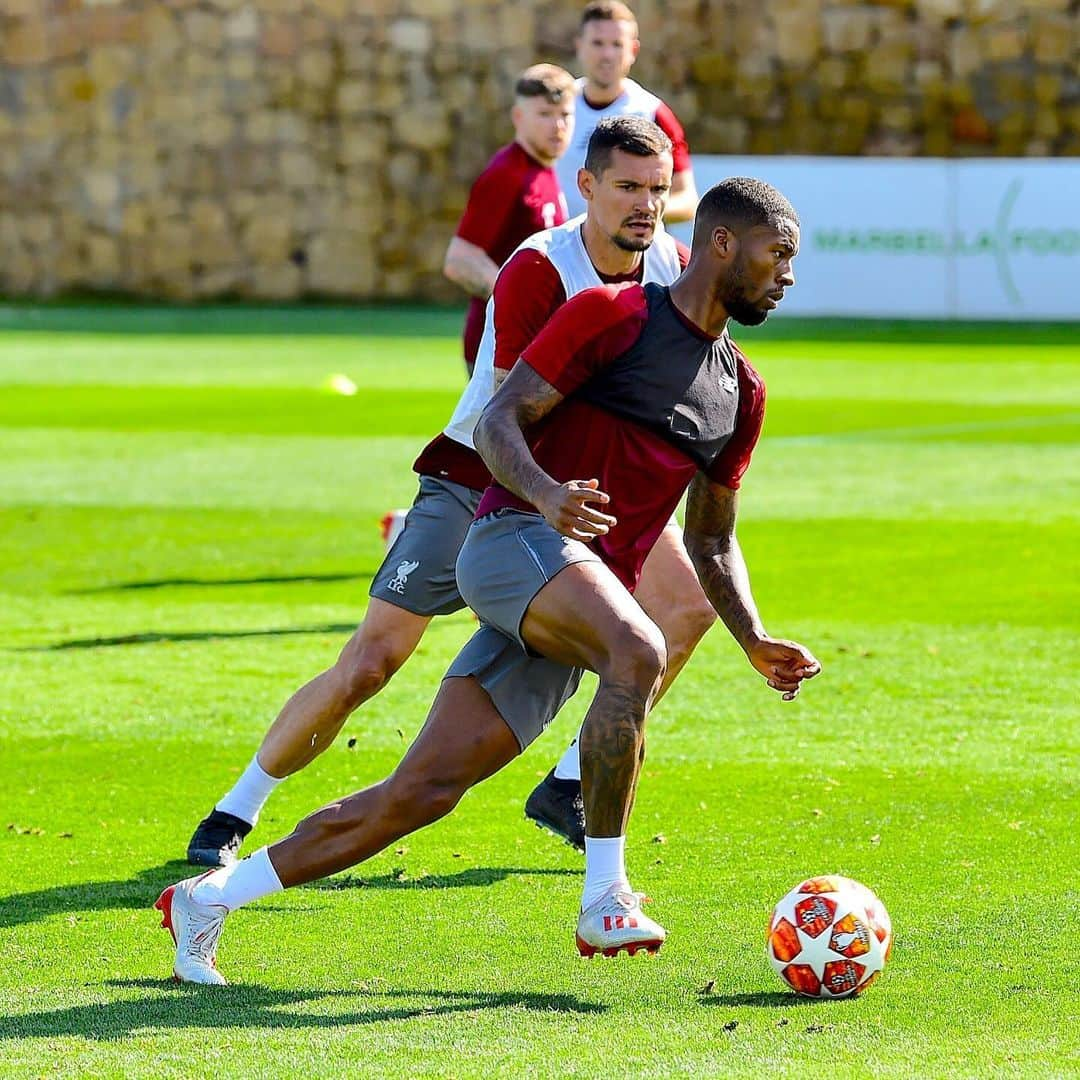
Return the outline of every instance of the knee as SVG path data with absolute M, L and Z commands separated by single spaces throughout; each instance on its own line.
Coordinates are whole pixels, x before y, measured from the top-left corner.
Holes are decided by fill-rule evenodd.
M 637 626 L 628 627 L 612 651 L 604 670 L 600 671 L 601 681 L 631 686 L 644 698 L 648 698 L 656 691 L 663 679 L 668 661 L 667 647 L 663 633 L 652 622 L 645 622 Z
M 335 666 L 340 696 L 344 705 L 351 711 L 380 691 L 400 667 L 405 659 L 395 655 L 394 651 L 381 643 L 363 642 L 352 640 L 344 649 Z
M 717 613 L 705 596 L 702 594 L 689 601 L 674 613 L 673 626 L 668 632 L 668 649 L 672 656 L 689 654 L 717 621 Z
M 396 817 L 405 818 L 410 829 L 418 828 L 436 821 L 450 813 L 458 804 L 468 786 L 452 778 L 436 774 L 426 775 L 396 774 L 388 780 L 390 811 Z

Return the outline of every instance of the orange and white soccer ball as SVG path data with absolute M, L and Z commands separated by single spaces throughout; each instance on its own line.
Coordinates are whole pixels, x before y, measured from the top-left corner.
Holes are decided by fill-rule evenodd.
M 837 875 L 826 875 L 805 880 L 796 886 L 776 905 L 770 921 L 766 949 L 769 962 L 783 981 L 801 996 L 830 999 L 851 997 L 869 987 L 882 970 L 891 952 L 892 930 L 890 918 L 883 904 L 871 890 L 857 881 Z

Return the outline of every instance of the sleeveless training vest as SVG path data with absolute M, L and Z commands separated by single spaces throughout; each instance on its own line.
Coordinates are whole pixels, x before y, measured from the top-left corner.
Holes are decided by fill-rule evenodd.
M 530 249 L 542 253 L 558 273 L 567 299 L 583 291 L 603 284 L 587 253 L 581 233 L 584 215 L 552 229 L 535 234 L 524 241 L 514 252 Z M 487 303 L 484 329 L 473 373 L 444 431 L 447 436 L 462 444 L 474 447 L 472 435 L 481 413 L 494 392 L 494 356 L 495 352 L 494 301 L 492 297 Z M 643 284 L 671 285 L 682 271 L 676 242 L 658 223 L 652 245 L 643 254 Z
M 671 304 L 667 287 L 654 283 L 644 286 L 649 318 L 636 341 L 572 395 L 648 430 L 689 457 L 701 470 L 709 469 L 735 431 L 739 402 L 738 361 L 727 332 L 714 339 L 692 330 Z

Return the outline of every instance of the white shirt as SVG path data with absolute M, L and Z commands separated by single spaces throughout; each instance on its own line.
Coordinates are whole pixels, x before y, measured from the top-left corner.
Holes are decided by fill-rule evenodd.
M 531 249 L 542 253 L 558 273 L 567 299 L 589 288 L 601 286 L 603 282 L 588 255 L 582 235 L 582 225 L 586 216 L 581 215 L 555 228 L 537 233 L 522 242 L 510 259 L 522 250 Z M 473 448 L 473 432 L 481 414 L 495 390 L 494 359 L 496 348 L 494 320 L 495 294 L 488 300 L 485 312 L 485 325 L 472 375 L 444 432 L 449 438 Z M 642 284 L 652 282 L 669 286 L 682 271 L 676 240 L 658 223 L 652 244 L 643 254 Z

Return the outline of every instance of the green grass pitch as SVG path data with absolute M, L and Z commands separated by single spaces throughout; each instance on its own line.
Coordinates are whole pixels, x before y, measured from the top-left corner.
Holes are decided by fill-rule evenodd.
M 527 755 L 467 797 L 456 814 L 345 875 L 254 904 L 230 919 L 219 955 L 231 988 L 174 988 L 169 940 L 150 907 L 162 886 L 186 873 L 181 860 L 191 828 L 245 765 L 285 697 L 328 664 L 363 611 L 368 580 L 380 561 L 379 516 L 413 498 L 412 457 L 444 423 L 461 385 L 456 311 L 319 309 L 174 311 L 83 307 L 0 311 L 0 1075 L 282 1076 L 286 1075 L 892 1077 L 1075 1076 L 1080 1068 L 1080 870 L 1076 661 L 1080 365 L 1078 328 L 784 322 L 738 335 L 771 387 L 767 430 L 745 485 L 739 532 L 769 629 L 809 644 L 825 670 L 794 704 L 767 690 L 720 628 L 712 633 L 655 716 L 628 849 L 630 873 L 671 935 L 659 957 L 584 962 L 572 948 L 581 858 L 522 820 L 522 799 L 566 744 L 589 694 L 585 690 Z M 852 875 L 877 890 L 892 914 L 897 944 L 882 980 L 855 1002 L 804 1004 L 783 989 L 763 960 L 763 930 L 772 904 L 800 878 L 825 871 Z M 441 620 L 390 687 L 355 716 L 336 746 L 276 792 L 248 848 L 276 839 L 313 807 L 385 776 L 417 729 L 443 669 L 473 624 L 465 614 Z M 351 399 L 321 389 L 331 373 L 347 373 L 361 388 Z

